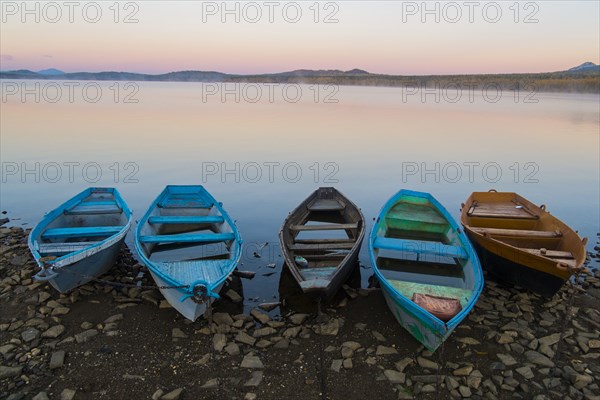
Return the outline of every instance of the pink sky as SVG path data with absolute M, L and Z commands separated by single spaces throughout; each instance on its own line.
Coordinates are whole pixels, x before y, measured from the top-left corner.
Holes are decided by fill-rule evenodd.
M 491 22 L 497 10 L 483 12 L 486 1 L 468 17 L 468 8 L 448 9 L 441 3 L 427 3 L 434 12 L 426 13 L 417 2 L 341 2 L 319 3 L 319 10 L 310 8 L 313 3 L 299 3 L 302 16 L 295 24 L 288 21 L 293 14 L 289 9 L 286 15 L 282 10 L 289 2 L 280 3 L 269 23 L 268 8 L 256 1 L 263 16 L 255 24 L 251 20 L 257 13 L 245 3 L 239 3 L 237 11 L 227 14 L 216 2 L 135 2 L 136 8 L 114 10 L 111 3 L 101 3 L 101 16 L 96 23 L 87 22 L 82 10 L 75 10 L 70 23 L 67 9 L 60 10 L 62 17 L 56 22 L 49 21 L 56 17 L 56 10 L 42 6 L 28 14 L 22 9 L 7 8 L 4 1 L 0 32 L 1 70 L 57 68 L 68 72 L 117 70 L 150 73 L 161 73 L 179 70 L 213 70 L 240 74 L 278 72 L 299 69 L 346 69 L 360 68 L 375 73 L 398 74 L 438 74 L 536 72 L 564 70 L 586 61 L 600 63 L 600 39 L 599 2 L 579 2 L 535 2 L 537 8 L 510 8 L 513 3 L 502 2 L 496 22 Z M 216 4 L 217 9 L 207 9 L 207 4 Z M 136 23 L 123 23 L 127 16 Z M 323 22 L 328 15 L 331 23 Z

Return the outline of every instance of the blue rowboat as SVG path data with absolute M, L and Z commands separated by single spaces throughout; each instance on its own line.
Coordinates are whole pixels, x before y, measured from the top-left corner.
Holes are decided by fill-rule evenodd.
M 474 249 L 461 228 L 442 205 L 429 193 L 401 190 L 383 206 L 372 229 L 369 241 L 369 253 L 375 273 L 380 283 L 388 306 L 399 323 L 430 351 L 435 351 L 447 338 L 474 306 L 483 288 L 482 270 Z
M 185 317 L 193 321 L 205 312 L 207 305 L 216 299 L 226 279 L 236 267 L 241 256 L 241 237 L 234 222 L 223 208 L 203 186 L 182 186 L 168 185 L 152 204 L 137 226 L 135 238 L 135 248 L 142 262 L 146 265 L 166 300 Z
M 61 292 L 67 292 L 105 273 L 113 266 L 122 244 L 131 224 L 131 211 L 116 188 L 88 188 L 55 209 L 45 214 L 44 218 L 30 233 L 28 243 L 29 249 L 41 270 L 33 278 L 40 281 L 48 281 L 53 287 Z

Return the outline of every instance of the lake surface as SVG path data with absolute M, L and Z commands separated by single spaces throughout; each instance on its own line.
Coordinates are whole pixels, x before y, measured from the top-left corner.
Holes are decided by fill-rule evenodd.
M 421 91 L 400 88 L 178 83 L 72 82 L 70 87 L 64 82 L 2 81 L 2 110 L 0 117 L 2 176 L 0 206 L 17 226 L 32 227 L 47 211 L 88 186 L 117 186 L 138 219 L 166 184 L 204 184 L 237 222 L 246 245 L 240 268 L 259 272 L 253 281 L 243 280 L 244 294 L 251 303 L 276 299 L 282 261 L 277 235 L 285 216 L 318 186 L 335 186 L 362 208 L 370 229 L 373 218 L 387 199 L 402 188 L 431 192 L 458 219 L 460 205 L 472 191 L 498 190 L 515 191 L 537 204 L 545 203 L 550 211 L 589 239 L 588 250 L 595 246 L 600 228 L 600 96 L 592 95 L 437 90 Z M 365 241 L 360 257 L 363 283 L 371 274 Z M 276 269 L 265 266 L 276 262 Z

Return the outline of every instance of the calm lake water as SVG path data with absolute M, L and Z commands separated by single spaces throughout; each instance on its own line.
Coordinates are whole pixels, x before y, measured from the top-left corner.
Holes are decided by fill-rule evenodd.
M 472 191 L 499 190 L 517 192 L 537 204 L 545 203 L 550 211 L 589 239 L 588 249 L 594 248 L 600 228 L 600 96 L 520 92 L 430 90 L 426 92 L 399 88 L 179 83 L 73 82 L 2 81 L 2 111 L 0 116 L 2 176 L 1 205 L 15 225 L 33 226 L 47 211 L 88 186 L 117 186 L 138 219 L 166 184 L 203 184 L 222 203 L 238 224 L 246 245 L 241 268 L 259 272 L 253 281 L 243 281 L 245 297 L 252 303 L 271 300 L 276 297 L 282 261 L 277 236 L 285 216 L 318 186 L 335 186 L 362 208 L 370 226 L 380 207 L 391 195 L 403 188 L 431 192 L 458 219 L 460 205 Z M 360 256 L 363 282 L 371 273 L 365 245 Z M 276 262 L 274 270 L 265 266 Z

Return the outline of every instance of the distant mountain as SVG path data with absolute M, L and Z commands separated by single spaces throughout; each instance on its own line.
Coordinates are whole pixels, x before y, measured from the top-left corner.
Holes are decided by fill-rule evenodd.
M 515 90 L 515 87 L 550 92 L 600 93 L 600 66 L 587 62 L 566 71 L 535 73 L 440 75 L 397 75 L 375 74 L 359 69 L 345 70 L 318 70 L 302 69 L 278 73 L 245 75 L 223 73 L 215 71 L 177 71 L 164 74 L 146 74 L 127 72 L 106 71 L 102 72 L 83 72 L 67 73 L 54 69 L 35 72 L 28 70 L 0 71 L 0 79 L 70 80 L 93 81 L 109 81 L 192 82 L 253 83 L 340 85 L 377 86 L 392 87 L 409 86 L 432 87 L 444 87 L 444 85 L 464 85 L 470 89 L 474 82 L 477 87 L 483 87 L 490 82 L 507 90 Z
M 362 75 L 370 75 L 370 73 L 366 71 L 358 69 L 348 70 L 350 71 L 332 70 L 313 70 L 302 69 L 298 70 L 290 71 L 281 73 L 267 74 L 273 76 L 292 77 L 337 77 L 341 76 Z
M 48 68 L 50 69 L 45 69 L 37 72 L 40 74 L 45 75 L 62 75 L 66 73 L 62 71 L 54 68 Z
M 567 72 L 600 72 L 600 66 L 592 62 L 584 62 L 584 63 L 578 66 L 569 69 Z

